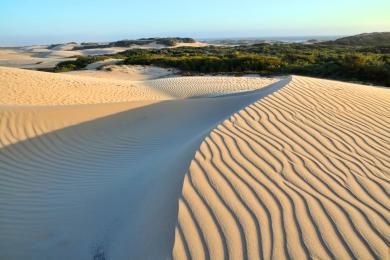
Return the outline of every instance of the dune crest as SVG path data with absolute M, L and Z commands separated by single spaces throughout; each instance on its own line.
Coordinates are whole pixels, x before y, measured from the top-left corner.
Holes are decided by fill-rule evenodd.
M 177 77 L 146 80 L 100 78 L 39 72 L 0 67 L 0 259 L 165 259 L 386 259 L 389 253 L 390 185 L 390 93 L 388 89 L 296 76 L 281 79 L 238 77 Z
M 70 74 L 57 74 L 12 68 L 0 67 L 0 77 L 2 80 L 0 84 L 0 105 L 67 105 L 113 103 L 136 101 L 165 100 L 186 98 L 204 96 L 215 96 L 239 92 L 252 91 L 278 81 L 277 79 L 267 78 L 257 78 L 217 77 L 178 77 L 141 81 L 136 80 L 130 75 L 128 79 L 99 78 L 82 76 Z
M 156 90 L 146 87 L 140 86 L 136 87 L 133 83 L 129 81 L 105 79 L 99 79 L 72 75 L 58 74 L 11 68 L 0 67 L 0 77 L 2 80 L 0 84 L 0 104 L 11 105 L 65 105 L 110 103 L 132 101 L 169 99 L 170 97 Z
M 179 204 L 178 223 L 176 228 L 173 259 L 387 259 L 389 255 L 390 231 L 389 223 L 390 187 L 390 90 L 340 82 L 294 76 L 291 82 L 280 90 L 258 101 L 235 114 L 214 129 L 205 139 L 197 151 L 185 177 Z
M 213 81 L 212 76 L 209 80 L 193 78 L 195 85 L 176 84 L 177 92 L 159 96 L 149 95 L 135 84 L 133 92 L 139 96 L 124 95 L 120 96 L 109 94 L 123 88 L 112 84 L 117 81 L 101 81 L 103 88 L 88 96 L 89 90 L 101 87 L 92 79 L 67 75 L 62 75 L 1 68 L 0 72 L 8 87 L 1 86 L 7 95 L 1 96 L 3 103 L 0 110 L 0 259 L 98 259 L 104 257 L 111 259 L 159 259 L 171 256 L 178 209 L 177 202 L 181 191 L 183 178 L 196 150 L 205 136 L 219 123 L 233 113 L 283 86 L 289 79 L 267 86 L 268 80 L 251 81 L 259 90 L 225 96 L 184 99 L 189 94 L 183 89 L 189 87 L 191 95 L 197 96 L 196 88 L 203 89 L 195 82 Z M 166 87 L 157 85 L 149 88 L 150 93 L 162 93 Z M 232 76 L 217 81 L 218 85 L 231 85 Z M 114 103 L 81 105 L 86 102 L 100 102 L 104 100 Z M 15 105 L 9 100 L 17 100 L 23 105 Z M 123 98 L 135 101 L 117 103 Z M 77 97 L 75 87 L 80 93 L 87 92 Z M 243 87 L 248 85 L 243 78 Z M 213 94 L 213 89 L 209 89 L 208 94 Z M 74 105 L 59 105 L 67 102 Z

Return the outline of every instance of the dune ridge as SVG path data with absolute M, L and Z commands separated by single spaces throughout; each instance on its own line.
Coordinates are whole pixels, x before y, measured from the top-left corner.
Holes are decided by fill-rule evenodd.
M 220 124 L 206 137 L 197 151 L 185 177 L 179 204 L 178 222 L 175 233 L 175 241 L 172 255 L 174 259 L 387 259 L 389 255 L 390 231 L 389 223 L 390 215 L 390 136 L 388 130 L 390 126 L 390 91 L 383 89 L 333 81 L 294 76 L 292 80 L 280 90 L 248 106 Z
M 0 236 L 0 259 L 93 259 L 105 257 L 112 259 L 158 259 L 171 256 L 177 213 L 177 199 L 181 190 L 183 177 L 196 150 L 205 136 L 216 125 L 233 113 L 283 86 L 288 79 L 269 86 L 257 84 L 259 90 L 233 95 L 210 98 L 141 100 L 128 102 L 85 105 L 40 105 L 41 95 L 56 93 L 49 84 L 65 84 L 76 79 L 81 82 L 80 89 L 94 87 L 77 77 L 17 70 L 12 70 L 14 77 L 8 81 L 29 82 L 31 74 L 37 82 L 36 101 L 33 96 L 20 105 L 2 104 L 0 108 Z M 30 88 L 27 84 L 15 83 L 21 90 Z M 230 82 L 228 77 L 220 84 Z M 84 102 L 76 98 L 72 102 Z
M 58 74 L 11 68 L 0 67 L 0 76 L 2 80 L 0 87 L 1 94 L 0 97 L 0 104 L 11 105 L 65 105 L 110 103 L 132 101 L 170 99 L 168 95 L 144 86 L 136 86 L 130 81 L 103 79 L 98 79 L 73 75 Z
M 176 77 L 142 81 L 132 80 L 131 76 L 128 80 L 110 79 L 88 77 L 70 74 L 57 74 L 19 69 L 12 68 L 0 67 L 0 77 L 2 80 L 0 84 L 0 105 L 66 105 L 111 103 L 137 101 L 178 99 L 201 96 L 215 96 L 237 92 L 251 91 L 262 87 L 277 81 L 276 79 L 266 78 L 247 78 L 225 77 L 194 77 L 184 78 Z
M 390 236 L 390 133 L 390 93 L 388 89 L 296 76 L 278 79 L 239 77 L 177 77 L 138 81 L 94 78 L 74 75 L 53 74 L 0 67 L 0 224 L 0 259 L 278 259 L 388 259 Z
M 150 80 L 143 82 L 144 85 L 168 94 L 173 97 L 182 98 L 207 97 L 212 97 L 236 93 L 252 91 L 260 88 L 258 87 L 269 85 L 278 81 L 274 78 L 244 77 L 209 76 L 205 77 L 190 76 L 186 77 L 175 77 Z

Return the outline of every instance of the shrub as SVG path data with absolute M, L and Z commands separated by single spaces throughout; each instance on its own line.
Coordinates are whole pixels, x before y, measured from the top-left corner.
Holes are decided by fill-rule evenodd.
M 54 69 L 55 72 L 66 72 L 76 70 L 84 69 L 87 65 L 98 61 L 102 61 L 107 59 L 111 57 L 105 56 L 79 56 L 76 60 L 72 61 L 65 61 L 58 63 Z

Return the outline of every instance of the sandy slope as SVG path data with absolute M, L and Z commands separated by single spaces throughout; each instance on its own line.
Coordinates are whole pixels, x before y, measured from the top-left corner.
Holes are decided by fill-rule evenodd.
M 265 78 L 205 77 L 168 78 L 142 81 L 106 79 L 0 68 L 0 259 L 168 259 L 352 259 L 386 259 L 389 251 L 390 134 L 390 91 L 386 89 L 295 76 L 278 81 Z
M 90 64 L 86 67 L 86 70 L 82 70 L 66 72 L 63 74 L 67 74 L 83 76 L 98 78 L 115 79 L 123 80 L 142 81 L 161 78 L 171 76 L 175 76 L 179 71 L 175 69 L 171 68 L 164 68 L 152 66 L 130 65 L 113 65 L 122 60 L 112 59 L 103 61 L 97 62 Z M 101 66 L 104 66 L 104 68 L 100 70 L 96 69 Z
M 10 68 L 0 67 L 0 104 L 17 105 L 55 105 L 88 104 L 106 103 L 147 100 L 163 100 L 177 98 L 223 94 L 234 92 L 253 90 L 276 81 L 275 79 L 261 78 L 206 77 L 180 78 L 171 78 L 147 81 L 133 82 L 134 76 L 129 74 L 129 80 L 119 80 L 107 78 L 98 78 L 64 74 L 58 74 L 41 72 Z
M 201 42 L 197 42 L 193 43 L 178 43 L 174 46 L 170 48 L 188 47 L 205 47 L 210 45 L 209 43 Z
M 74 60 L 74 58 L 68 58 L 74 55 L 80 55 L 80 53 L 59 52 L 47 50 L 40 46 L 35 46 L 37 47 L 33 49 L 15 48 L 0 48 L 0 66 L 35 69 L 42 68 L 49 68 L 53 67 L 58 63 L 62 61 L 69 60 Z M 55 55 L 49 55 L 50 53 Z
M 85 259 L 104 254 L 116 259 L 170 256 L 172 248 L 177 214 L 177 201 L 182 185 L 182 178 L 196 149 L 213 126 L 231 114 L 266 94 L 264 90 L 243 95 L 200 99 L 163 101 L 177 96 L 160 94 L 164 88 L 156 84 L 154 88 L 135 85 L 130 81 L 106 80 L 5 68 L 1 68 L 0 143 L 0 230 L 0 259 Z M 203 80 L 195 78 L 196 85 L 176 84 L 177 88 L 189 88 L 195 96 Z M 259 88 L 266 85 L 271 81 L 259 79 L 251 83 Z M 224 81 L 218 80 L 218 84 L 231 85 L 232 77 L 226 77 Z M 79 105 L 85 103 L 102 103 L 107 104 Z M 131 86 L 131 92 L 127 93 L 123 90 Z M 126 99 L 132 102 L 115 103 Z M 74 104 L 78 105 L 55 106 L 59 104 Z M 244 78 L 242 86 L 247 85 Z M 214 95 L 212 88 L 208 92 Z
M 76 50 L 72 49 L 81 45 L 77 44 L 69 43 L 64 44 L 60 44 L 57 46 L 43 45 L 39 45 L 20 47 L 0 48 L 0 66 L 14 67 L 19 68 L 40 69 L 44 68 L 46 69 L 55 67 L 59 62 L 69 60 L 75 60 L 71 57 L 79 56 L 115 54 L 126 50 L 138 48 L 145 49 L 157 49 L 166 48 L 168 47 L 154 42 L 147 45 L 135 45 L 128 47 L 120 47 L 100 48 Z M 175 46 L 168 48 L 187 47 L 203 47 L 209 45 L 206 43 L 197 42 L 193 43 L 180 43 Z
M 214 129 L 203 142 L 198 150 L 185 178 L 179 205 L 179 217 L 173 253 L 175 259 L 389 259 L 390 229 L 389 225 L 390 185 L 390 90 L 345 83 L 294 76 L 291 82 L 280 90 L 240 111 Z
M 113 54 L 129 49 L 127 48 L 103 48 L 89 49 L 73 51 L 72 48 L 76 45 L 72 44 L 63 44 L 65 45 L 60 45 L 53 48 L 49 49 L 47 45 L 41 46 L 33 46 L 13 48 L 0 48 L 0 66 L 35 69 L 44 68 L 53 68 L 60 62 L 68 60 L 75 60 L 74 56 L 87 55 L 96 55 Z
M 224 97 L 164 101 L 157 103 L 133 102 L 114 104 L 42 107 L 4 106 L 1 111 L 0 138 L 3 147 L 0 151 L 0 230 L 0 259 L 88 259 L 104 255 L 112 259 L 160 259 L 171 254 L 177 215 L 177 199 L 181 191 L 183 177 L 196 150 L 207 133 L 219 122 L 233 113 L 281 86 L 277 84 L 272 87 L 249 93 Z
M 147 86 L 153 89 L 158 90 L 173 97 L 180 98 L 184 98 L 208 96 L 208 97 L 255 90 L 261 86 L 268 85 L 278 80 L 271 78 L 247 77 L 208 76 L 206 77 L 178 77 L 158 79 L 142 82 L 142 85 Z
M 132 82 L 126 81 L 91 78 L 69 75 L 40 72 L 9 68 L 0 67 L 0 76 L 1 80 L 0 85 L 0 104 L 31 105 L 59 105 L 82 104 L 90 104 L 120 102 L 146 100 L 169 99 L 169 96 L 157 90 L 141 86 L 136 87 Z

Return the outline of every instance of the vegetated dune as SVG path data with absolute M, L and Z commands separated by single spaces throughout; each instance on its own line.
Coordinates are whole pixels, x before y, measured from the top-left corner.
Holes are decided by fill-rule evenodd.
M 205 136 L 217 124 L 230 115 L 283 85 L 283 81 L 253 92 L 214 98 L 203 98 L 160 101 L 143 101 L 107 104 L 61 106 L 15 106 L 5 105 L 1 106 L 0 192 L 0 259 L 161 259 L 171 255 L 178 209 L 176 203 L 182 187 L 183 177 L 196 150 Z M 34 76 L 46 74 L 36 72 Z M 50 84 L 45 80 L 42 85 Z
M 122 61 L 122 59 L 114 59 L 110 58 L 102 61 L 99 61 L 89 64 L 84 68 L 87 70 L 72 71 L 67 73 L 76 72 L 88 71 L 92 70 L 92 71 L 97 69 L 101 67 L 107 67 L 109 65 L 113 65 L 117 63 Z
M 51 48 L 47 45 L 39 46 L 33 46 L 9 48 L 0 48 L 0 66 L 14 67 L 19 68 L 40 69 L 45 68 L 43 69 L 53 68 L 60 62 L 70 60 L 75 60 L 74 56 L 80 56 L 112 54 L 127 50 L 129 48 L 120 48 L 116 47 L 110 48 L 102 48 L 79 50 L 75 51 L 73 50 L 74 44 L 63 44 Z
M 53 68 L 60 62 L 70 60 L 74 60 L 76 56 L 90 56 L 114 54 L 131 49 L 157 49 L 166 48 L 168 46 L 154 42 L 146 45 L 134 45 L 126 47 L 108 47 L 108 48 L 96 46 L 96 48 L 78 49 L 74 50 L 75 47 L 80 47 L 81 45 L 73 43 L 60 44 L 54 45 L 38 45 L 19 47 L 0 48 L 0 66 L 34 69 L 48 69 Z M 209 45 L 206 43 L 196 42 L 194 43 L 179 43 L 175 46 L 171 46 L 168 48 L 187 47 L 203 47 Z
M 173 259 L 389 259 L 390 228 L 389 224 L 390 212 L 390 91 L 386 89 L 294 76 L 290 83 L 278 91 L 250 105 L 216 127 L 205 139 L 197 151 L 186 175 L 179 203 L 179 216 L 173 252 Z

